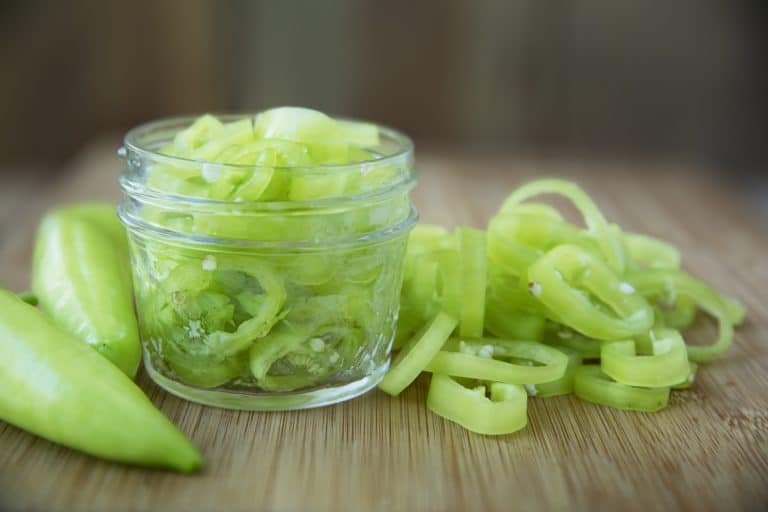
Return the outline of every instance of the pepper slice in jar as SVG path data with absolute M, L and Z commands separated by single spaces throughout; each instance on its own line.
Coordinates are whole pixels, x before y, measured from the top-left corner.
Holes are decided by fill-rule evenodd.
M 169 302 L 189 332 L 188 341 L 183 344 L 182 350 L 192 356 L 227 358 L 249 348 L 256 338 L 265 336 L 279 319 L 279 315 L 286 298 L 286 292 L 281 278 L 267 263 L 251 258 L 220 254 L 209 254 L 199 259 L 178 265 L 162 284 Z M 214 321 L 223 312 L 226 318 L 232 319 L 236 309 L 241 310 L 244 316 L 233 331 L 220 330 L 222 321 Z M 226 279 L 234 279 L 228 285 Z

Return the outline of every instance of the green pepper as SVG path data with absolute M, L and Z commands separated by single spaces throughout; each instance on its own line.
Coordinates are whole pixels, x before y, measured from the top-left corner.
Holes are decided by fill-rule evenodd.
M 139 388 L 119 369 L 76 338 L 60 329 L 52 320 L 8 291 L 0 289 L 0 380 L 0 419 L 54 442 L 106 459 L 129 463 L 170 468 L 185 472 L 195 471 L 202 466 L 202 457 L 193 444 L 164 416 L 157 410 Z
M 583 400 L 619 409 L 646 412 L 656 412 L 666 407 L 669 401 L 670 387 L 647 388 L 631 386 L 614 381 L 604 374 L 600 367 L 596 365 L 585 365 L 578 368 L 574 376 L 574 392 L 576 396 Z
M 496 337 L 510 339 L 518 339 L 540 341 L 546 324 L 546 320 L 544 316 L 534 314 L 518 310 L 512 307 L 507 307 L 500 301 L 494 301 L 488 298 L 485 314 L 485 329 Z
M 682 330 L 690 326 L 696 318 L 697 308 L 695 301 L 691 297 L 684 295 L 677 295 L 671 303 L 666 300 L 670 297 L 663 297 L 663 293 L 655 297 L 652 295 L 645 296 L 647 300 L 654 305 L 657 324 L 676 329 Z
M 743 320 L 744 314 L 743 306 L 737 301 L 724 297 L 707 285 L 682 271 L 671 269 L 648 269 L 631 273 L 626 276 L 629 283 L 642 295 L 651 297 L 663 294 L 675 301 L 678 296 L 686 296 L 693 300 L 697 306 L 718 320 L 719 334 L 717 340 L 709 346 L 695 345 L 688 346 L 688 356 L 691 361 L 698 363 L 709 363 L 716 359 L 733 343 L 733 326 Z
M 573 383 L 576 370 L 581 366 L 583 361 L 581 353 L 577 350 L 564 346 L 552 346 L 556 349 L 565 354 L 568 358 L 568 364 L 564 375 L 559 379 L 545 383 L 535 384 L 526 384 L 525 387 L 529 395 L 543 398 L 571 394 L 573 391 Z
M 433 341 L 434 356 L 421 370 L 434 374 L 428 401 L 434 411 L 475 431 L 494 430 L 502 414 L 502 406 L 486 399 L 485 383 L 523 385 L 530 396 L 548 397 L 573 393 L 581 399 L 625 410 L 656 411 L 667 406 L 671 389 L 685 389 L 693 384 L 698 363 L 709 363 L 721 355 L 733 341 L 734 327 L 745 319 L 746 310 L 739 301 L 724 296 L 681 270 L 681 254 L 674 245 L 646 235 L 622 231 L 618 225 L 608 223 L 593 201 L 574 183 L 549 179 L 530 182 L 515 190 L 489 222 L 486 235 L 485 300 L 479 302 L 464 283 L 483 282 L 472 275 L 481 265 L 468 268 L 461 264 L 465 254 L 477 256 L 461 228 L 451 236 L 439 226 L 420 226 L 410 237 L 402 297 L 403 308 L 398 328 L 398 345 L 409 336 L 429 312 L 436 308 L 459 316 L 459 338 Z M 710 345 L 686 345 L 681 331 L 693 323 L 698 308 L 714 317 L 720 326 L 717 340 Z M 554 207 L 528 200 L 543 194 L 558 194 L 570 200 L 583 217 L 587 230 L 566 221 Z M 468 339 L 467 324 L 482 325 L 486 338 Z M 467 322 L 468 303 L 473 320 L 484 307 L 484 322 Z M 409 380 L 417 377 L 416 365 L 410 365 Z M 583 364 L 585 360 L 599 360 L 599 364 Z
M 670 387 L 675 390 L 682 390 L 691 388 L 695 380 L 699 365 L 697 363 L 689 362 L 689 370 L 688 374 L 684 380 Z
M 553 346 L 559 345 L 576 351 L 585 359 L 599 359 L 603 342 L 585 336 L 563 325 L 551 322 L 547 326 L 545 334 L 543 338 L 543 342 Z
M 427 398 L 428 408 L 435 413 L 460 425 L 473 432 L 488 435 L 498 435 L 509 434 L 524 428 L 527 423 L 527 395 L 523 386 L 496 382 L 490 383 L 490 398 L 486 397 L 486 387 L 482 385 L 469 389 L 448 375 L 433 374 Z
M 685 343 L 679 332 L 673 329 L 658 328 L 650 331 L 650 339 L 626 340 L 604 343 L 601 352 L 601 368 L 604 373 L 616 381 L 627 385 L 645 387 L 663 387 L 675 385 L 684 381 L 690 373 Z M 638 354 L 641 343 L 645 346 L 647 354 Z
M 528 270 L 530 292 L 547 307 L 556 320 L 590 337 L 602 340 L 625 339 L 645 332 L 653 325 L 654 317 L 653 310 L 643 297 L 628 283 L 623 282 L 602 260 L 589 251 L 574 245 L 564 244 L 556 247 L 537 260 Z
M 379 385 L 380 389 L 393 396 L 397 396 L 415 380 L 440 350 L 456 327 L 458 323 L 454 318 L 444 312 L 440 312 L 407 342 L 392 362 L 389 371 Z
M 681 257 L 679 250 L 673 245 L 646 235 L 631 233 L 625 233 L 622 237 L 625 249 L 629 257 L 633 267 L 664 268 L 679 269 Z M 616 225 L 615 230 L 620 231 Z
M 459 332 L 460 336 L 482 337 L 485 311 L 485 297 L 487 276 L 486 236 L 482 230 L 464 227 L 458 227 L 457 232 L 457 242 L 461 267 L 460 282 L 462 299 L 459 317 Z
M 38 229 L 33 266 L 33 291 L 43 309 L 61 329 L 86 342 L 121 369 L 127 376 L 134 377 L 142 354 L 134 311 L 126 233 L 117 218 L 114 206 L 106 204 L 84 204 L 55 210 L 46 215 Z
M 615 232 L 611 229 L 602 213 L 589 196 L 577 184 L 558 179 L 541 179 L 529 182 L 519 187 L 511 194 L 507 198 L 502 205 L 499 213 L 506 213 L 513 212 L 524 201 L 532 197 L 544 194 L 555 194 L 560 195 L 570 200 L 577 209 L 581 213 L 588 228 L 587 233 L 594 241 L 603 255 L 608 266 L 613 270 L 621 274 L 624 270 L 626 265 L 626 255 L 620 239 Z
M 554 381 L 564 376 L 568 362 L 567 356 L 560 351 L 549 346 L 529 341 L 515 341 L 487 338 L 485 339 L 453 339 L 448 341 L 443 348 L 434 355 L 424 371 L 451 376 L 514 384 L 536 384 Z M 508 359 L 514 357 L 539 362 L 541 366 L 522 365 L 496 359 Z

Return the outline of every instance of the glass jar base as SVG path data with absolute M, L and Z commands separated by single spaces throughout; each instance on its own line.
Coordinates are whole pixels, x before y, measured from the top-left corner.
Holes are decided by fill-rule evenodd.
M 389 368 L 389 360 L 369 375 L 356 381 L 335 386 L 327 386 L 301 391 L 276 393 L 264 392 L 251 392 L 242 390 L 202 389 L 184 384 L 163 375 L 155 369 L 146 351 L 144 357 L 144 365 L 151 379 L 159 386 L 171 394 L 190 401 L 210 406 L 229 409 L 261 411 L 283 411 L 315 408 L 330 405 L 352 399 L 362 395 L 378 385 Z

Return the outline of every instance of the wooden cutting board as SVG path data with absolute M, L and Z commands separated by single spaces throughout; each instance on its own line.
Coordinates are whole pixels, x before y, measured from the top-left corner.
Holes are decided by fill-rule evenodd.
M 673 165 L 619 165 L 570 162 L 529 162 L 489 156 L 418 155 L 421 179 L 414 198 L 423 220 L 453 226 L 459 224 L 482 226 L 511 188 L 530 176 L 557 175 L 578 179 L 602 206 L 608 217 L 628 228 L 671 240 L 683 249 L 686 268 L 744 302 L 749 319 L 737 332 L 735 345 L 719 363 L 702 369 L 693 390 L 673 394 L 671 407 L 656 414 L 619 412 L 566 397 L 529 400 L 529 427 L 509 437 L 476 436 L 430 413 L 425 407 L 426 381 L 421 380 L 396 399 L 375 391 L 347 403 L 316 410 L 280 413 L 238 412 L 205 407 L 177 399 L 157 388 L 142 372 L 138 381 L 154 403 L 194 440 L 206 456 L 207 466 L 200 475 L 188 476 L 104 462 L 55 445 L 0 422 L 0 508 L 4 510 L 156 510 L 160 511 L 237 510 L 325 511 L 351 510 L 413 511 L 418 510 L 709 510 L 764 509 L 768 504 L 768 231 L 737 192 L 702 175 Z M 117 199 L 115 139 L 93 143 L 58 183 L 24 192 L 23 183 L 0 188 L 0 283 L 21 290 L 27 283 L 33 231 L 41 213 L 53 204 L 75 199 Z

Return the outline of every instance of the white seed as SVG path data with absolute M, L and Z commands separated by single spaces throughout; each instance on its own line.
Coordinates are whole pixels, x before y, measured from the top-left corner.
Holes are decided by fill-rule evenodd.
M 309 344 L 311 349 L 316 352 L 320 352 L 324 350 L 325 346 L 325 342 L 320 338 L 313 338 L 309 340 Z
M 542 288 L 540 284 L 536 282 L 531 282 L 529 285 L 529 292 L 536 297 L 540 296 L 542 292 Z
M 630 294 L 635 293 L 635 289 L 631 284 L 624 282 L 623 282 L 619 285 L 619 289 L 622 293 L 626 294 Z
M 202 269 L 205 271 L 214 271 L 217 267 L 217 261 L 214 255 L 208 255 L 203 258 L 202 263 Z
M 478 350 L 477 355 L 479 357 L 489 359 L 493 357 L 494 350 L 492 345 L 484 345 Z
M 221 175 L 221 166 L 207 162 L 202 164 L 202 168 L 201 173 L 203 178 L 208 182 L 214 182 L 218 180 Z
M 188 334 L 191 338 L 198 338 L 202 336 L 205 332 L 201 324 L 201 320 L 190 320 L 189 325 L 184 327 Z
M 334 353 L 330 355 L 329 359 L 329 363 L 334 364 L 339 361 L 340 357 L 338 353 L 334 352 Z
M 538 392 L 536 387 L 532 384 L 525 384 L 524 387 L 529 395 L 532 396 L 536 396 Z

